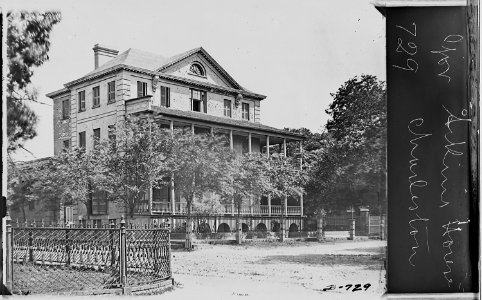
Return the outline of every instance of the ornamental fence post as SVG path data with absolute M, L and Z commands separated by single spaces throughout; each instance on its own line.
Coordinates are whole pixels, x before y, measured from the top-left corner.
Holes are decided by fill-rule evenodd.
M 13 262 L 12 258 L 13 248 L 13 243 L 12 232 L 11 219 L 9 215 L 7 214 L 5 218 L 6 227 L 5 229 L 6 233 L 5 248 L 6 259 L 5 264 L 6 268 L 5 279 L 6 286 L 9 291 L 12 291 L 13 283 Z
M 111 218 L 110 222 L 110 226 L 109 235 L 110 242 L 111 258 L 111 266 L 114 266 L 115 264 L 115 256 L 114 239 L 115 225 L 113 220 Z
M 126 260 L 126 251 L 126 232 L 124 216 L 121 217 L 120 226 L 120 278 L 121 284 L 123 289 L 125 289 L 127 285 L 126 274 L 127 269 Z
M 33 230 L 31 227 L 29 230 L 28 228 L 29 234 L 28 242 L 29 256 L 29 261 L 32 262 L 33 262 Z
M 66 264 L 69 265 L 70 265 L 71 261 L 71 248 L 69 244 L 69 230 L 67 227 L 66 232 L 65 246 L 66 250 L 66 260 L 67 258 Z

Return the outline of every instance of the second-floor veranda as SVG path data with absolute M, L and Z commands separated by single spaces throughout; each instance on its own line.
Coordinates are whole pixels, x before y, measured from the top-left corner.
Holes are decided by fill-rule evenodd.
M 302 143 L 304 137 L 299 134 L 275 128 L 247 120 L 237 120 L 226 117 L 215 116 L 200 112 L 186 111 L 152 105 L 152 96 L 139 97 L 126 101 L 126 113 L 134 115 L 147 115 L 166 128 L 173 129 L 182 129 L 197 134 L 222 134 L 226 136 L 231 150 L 237 153 L 263 153 L 269 157 L 273 153 L 278 153 L 284 156 L 289 155 L 287 144 L 296 142 L 296 151 L 303 152 Z M 240 208 L 240 215 L 267 216 L 303 216 L 303 195 L 299 195 L 298 199 L 273 199 L 265 197 L 259 201 L 251 201 Z M 153 192 L 147 202 L 137 204 L 136 212 L 140 214 L 162 214 L 183 215 L 187 212 L 186 204 L 176 195 L 172 184 L 157 193 L 163 194 L 162 199 Z M 234 203 L 223 204 L 220 214 L 233 215 L 238 213 Z M 303 162 L 300 158 L 300 169 Z

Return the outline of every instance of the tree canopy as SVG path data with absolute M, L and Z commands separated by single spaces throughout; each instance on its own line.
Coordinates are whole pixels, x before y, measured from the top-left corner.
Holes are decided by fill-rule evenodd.
M 8 151 L 14 151 L 21 147 L 26 140 L 36 137 L 36 126 L 38 121 L 38 117 L 32 109 L 28 105 L 27 101 L 37 101 L 37 92 L 31 81 L 34 73 L 34 68 L 39 66 L 49 59 L 48 54 L 50 47 L 50 34 L 54 25 L 60 22 L 61 18 L 60 12 L 29 12 L 21 11 L 7 13 L 7 63 L 8 69 L 6 81 L 7 107 L 7 123 Z
M 304 130 L 307 138 L 304 149 L 311 154 L 308 159 L 309 163 L 309 179 L 306 185 L 305 210 L 309 215 L 323 208 L 327 211 L 344 209 L 353 204 L 357 206 L 370 206 L 372 211 L 377 211 L 385 199 L 380 199 L 384 194 L 384 181 L 386 169 L 385 163 L 386 151 L 386 88 L 384 82 L 379 81 L 375 76 L 363 75 L 349 80 L 340 87 L 337 92 L 332 94 L 333 100 L 326 111 L 332 118 L 327 122 L 324 133 L 318 134 Z

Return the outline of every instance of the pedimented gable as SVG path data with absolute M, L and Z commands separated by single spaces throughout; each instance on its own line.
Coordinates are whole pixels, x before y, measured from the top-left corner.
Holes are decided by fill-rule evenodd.
M 165 68 L 160 70 L 163 73 L 192 80 L 208 83 L 224 87 L 240 89 L 240 88 L 229 75 L 225 76 L 222 72 L 225 70 L 219 71 L 220 67 L 216 62 L 212 63 L 202 54 L 202 50 L 198 51 L 180 60 Z M 200 65 L 201 69 L 201 72 L 197 71 Z M 194 65 L 199 65 L 192 67 Z

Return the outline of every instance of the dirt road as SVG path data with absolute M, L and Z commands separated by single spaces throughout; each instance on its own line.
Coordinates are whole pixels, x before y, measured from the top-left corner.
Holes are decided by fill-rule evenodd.
M 196 251 L 191 252 L 177 251 L 173 252 L 172 268 L 176 284 L 174 289 L 164 294 L 169 299 L 223 299 L 235 297 L 254 299 L 347 299 L 379 299 L 384 292 L 385 286 L 385 278 L 384 263 L 386 242 L 370 240 L 368 241 L 344 241 L 320 243 L 316 242 L 268 243 L 248 244 L 240 246 L 230 245 L 200 245 Z

